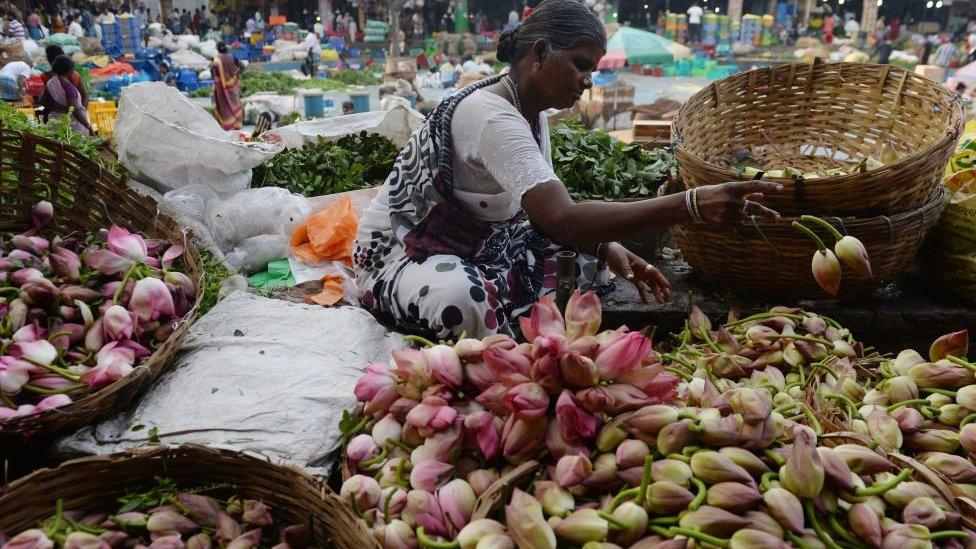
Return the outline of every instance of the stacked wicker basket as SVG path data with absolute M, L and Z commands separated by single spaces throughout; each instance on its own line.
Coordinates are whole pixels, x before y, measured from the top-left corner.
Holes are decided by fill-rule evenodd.
M 769 179 L 783 184 L 783 191 L 767 194 L 764 202 L 785 216 L 779 221 L 754 220 L 735 230 L 693 224 L 675 229 L 675 240 L 701 279 L 718 286 L 783 299 L 811 299 L 828 297 L 811 278 L 810 265 L 815 246 L 790 226 L 801 214 L 817 215 L 832 223 L 841 233 L 858 237 L 867 247 L 875 275 L 868 279 L 844 267 L 840 297 L 865 295 L 899 276 L 912 262 L 928 230 L 936 223 L 946 200 L 940 184 L 943 170 L 961 132 L 964 112 L 956 96 L 936 83 L 902 69 L 884 65 L 849 63 L 825 64 L 789 64 L 750 71 L 713 83 L 692 97 L 682 108 L 673 125 L 682 181 L 689 189 L 743 178 L 721 163 L 743 149 L 765 149 L 781 163 L 802 170 L 840 165 L 843 159 L 861 159 L 889 149 L 899 160 L 863 173 L 811 180 Z M 830 243 L 826 230 L 815 229 Z

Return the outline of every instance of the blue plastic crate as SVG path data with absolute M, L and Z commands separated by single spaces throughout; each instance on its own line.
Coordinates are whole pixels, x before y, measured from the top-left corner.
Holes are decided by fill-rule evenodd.
M 240 60 L 248 60 L 250 56 L 250 48 L 246 45 L 242 45 L 232 49 L 231 53 L 234 58 Z

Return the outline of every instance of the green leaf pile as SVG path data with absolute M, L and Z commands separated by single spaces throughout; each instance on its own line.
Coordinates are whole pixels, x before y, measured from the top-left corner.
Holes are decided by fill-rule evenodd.
M 247 96 L 259 92 L 273 92 L 283 95 L 291 95 L 298 89 L 318 88 L 324 91 L 346 91 L 350 85 L 360 85 L 364 86 L 380 84 L 381 80 L 372 72 L 363 70 L 342 70 L 327 78 L 298 79 L 281 72 L 268 72 L 253 70 L 247 70 L 241 76 L 242 95 Z
M 608 133 L 601 131 L 591 131 L 577 121 L 562 122 L 551 131 L 552 154 L 555 172 L 575 200 L 608 200 L 653 197 L 662 183 L 677 173 L 677 162 L 671 153 L 662 149 L 648 151 L 639 144 L 626 144 L 615 141 Z
M 319 136 L 316 142 L 307 143 L 303 147 L 284 151 L 254 169 L 252 181 L 254 186 L 277 186 L 305 196 L 316 196 L 372 187 L 382 184 L 390 173 L 399 151 L 390 141 L 383 137 L 364 131 L 358 134 L 346 136 L 336 141 L 329 141 Z

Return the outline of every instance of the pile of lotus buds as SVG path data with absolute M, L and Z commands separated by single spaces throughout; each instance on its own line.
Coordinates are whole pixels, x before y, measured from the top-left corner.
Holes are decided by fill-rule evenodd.
M 176 492 L 166 479 L 160 479 L 161 487 L 123 500 L 123 505 L 115 514 L 77 510 L 63 510 L 59 499 L 54 515 L 35 528 L 23 531 L 7 540 L 0 531 L 0 549 L 108 549 L 118 547 L 140 549 L 207 549 L 219 547 L 229 549 L 255 549 L 259 547 L 273 547 L 277 549 L 303 549 L 309 546 L 309 531 L 307 525 L 276 526 L 272 508 L 260 501 L 232 496 L 227 500 L 220 500 L 195 492 Z
M 161 240 L 150 240 L 115 225 L 96 234 L 69 234 L 48 239 L 40 236 L 55 214 L 51 203 L 41 202 L 34 207 L 31 230 L 0 239 L 0 421 L 27 416 L 64 406 L 129 374 L 145 358 L 174 331 L 174 321 L 187 314 L 195 300 L 196 286 L 188 276 L 174 268 L 174 263 L 184 252 L 184 246 Z
M 796 309 L 777 308 L 715 329 L 697 308 L 672 352 L 652 352 L 648 338 L 625 329 L 597 334 L 600 321 L 599 300 L 592 294 L 575 294 L 562 317 L 552 302 L 543 298 L 520 324 L 528 344 L 500 336 L 395 352 L 392 364 L 369 364 L 355 390 L 362 412 L 343 421 L 347 440 L 341 496 L 365 522 L 384 548 L 636 548 L 717 547 L 883 548 L 961 547 L 975 538 L 951 497 L 914 477 L 915 468 L 896 466 L 881 449 L 826 433 L 849 428 L 853 420 L 846 400 L 855 406 L 868 391 L 851 389 L 890 365 L 874 353 L 869 353 L 834 321 Z M 527 479 L 522 473 L 527 466 L 536 474 Z

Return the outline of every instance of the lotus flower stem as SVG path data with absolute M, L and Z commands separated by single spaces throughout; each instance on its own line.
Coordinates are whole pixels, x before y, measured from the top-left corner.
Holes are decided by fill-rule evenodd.
M 437 542 L 430 539 L 426 536 L 423 527 L 418 527 L 416 533 L 419 544 L 422 549 L 460 549 L 460 545 L 457 541 L 443 542 Z
M 0 288 L 0 295 L 7 293 L 11 295 L 17 295 L 19 296 L 21 291 L 20 288 L 16 287 L 3 287 L 5 288 Z
M 55 513 L 49 528 L 45 530 L 45 534 L 50 538 L 54 536 L 61 528 L 61 523 L 63 508 L 63 499 L 57 499 L 55 506 Z
M 672 537 L 670 534 L 670 530 L 666 528 L 656 525 L 650 524 L 648 529 L 653 532 L 664 537 Z
M 48 389 L 29 384 L 25 384 L 22 388 L 28 391 L 36 394 L 47 395 L 66 394 L 86 388 L 88 385 L 82 384 L 74 385 L 59 389 Z
M 133 264 L 126 272 L 120 284 L 116 290 L 113 296 L 113 304 L 117 304 L 119 299 L 134 271 L 137 265 L 138 264 Z
M 766 448 L 768 449 L 764 449 L 764 454 L 775 463 L 779 467 L 783 466 L 786 462 L 785 458 L 784 458 L 773 450 Z
M 832 514 L 828 516 L 828 523 L 835 534 L 852 546 L 861 549 L 865 549 L 867 546 L 849 534 L 839 522 L 835 516 Z
M 637 496 L 637 505 L 643 506 L 646 496 L 646 492 L 650 482 L 653 460 L 653 456 L 649 454 L 645 458 L 642 477 L 640 487 L 640 491 Z
M 681 461 L 686 463 L 690 463 L 691 458 L 682 454 L 673 453 L 666 456 L 665 455 L 666 459 L 673 459 Z
M 675 525 L 679 523 L 679 517 L 657 517 L 649 520 L 649 524 L 657 525 L 662 526 L 670 526 Z
M 930 420 L 935 421 L 938 415 L 939 415 L 938 410 L 932 408 L 927 406 L 924 406 L 919 409 L 923 416 Z M 960 424 L 960 428 L 965 425 Z
M 760 487 L 764 492 L 772 488 L 772 482 L 778 480 L 779 476 L 778 472 L 772 471 L 768 471 L 761 476 L 760 481 Z
M 972 414 L 967 416 L 960 421 L 959 427 L 960 429 L 971 423 L 976 420 L 976 414 Z
M 812 222 L 820 225 L 829 231 L 835 240 L 839 240 L 843 237 L 839 231 L 832 225 L 828 222 L 818 217 L 813 216 L 809 215 L 803 215 L 800 219 L 805 222 Z
M 669 537 L 674 537 L 679 535 L 694 539 L 701 542 L 706 543 L 720 547 L 728 547 L 729 543 L 727 540 L 709 535 L 695 530 L 678 527 L 671 527 L 668 531 Z
M 943 531 L 935 532 L 930 534 L 929 539 L 932 540 L 936 540 L 950 538 L 955 538 L 968 539 L 969 535 L 968 533 L 963 531 L 957 530 L 945 530 Z
M 956 398 L 956 392 L 948 389 L 937 389 L 933 387 L 919 387 L 918 390 L 927 393 L 933 393 L 939 395 L 946 396 L 952 398 Z
M 688 508 L 689 511 L 695 511 L 704 503 L 707 495 L 707 488 L 703 482 L 695 477 L 691 477 L 691 482 L 697 487 L 697 493 L 693 500 L 689 503 Z
M 805 317 L 799 314 L 766 312 L 753 315 L 724 325 L 727 328 L 738 326 L 752 321 L 778 317 L 782 317 L 797 321 L 802 321 Z
M 634 497 L 638 500 L 637 503 L 642 505 L 640 487 L 635 487 L 623 490 L 614 497 L 609 504 L 608 509 L 611 512 L 615 511 L 617 507 L 629 498 Z
M 389 524 L 389 514 L 391 502 L 394 496 L 400 488 L 399 486 L 395 486 L 386 499 L 384 503 L 383 513 L 384 521 Z
M 775 335 L 763 336 L 772 339 L 779 339 L 800 340 L 810 342 L 819 343 L 828 346 L 832 346 L 831 342 L 824 339 L 812 336 L 800 335 L 784 335 L 779 334 Z
M 857 408 L 856 404 L 845 396 L 837 394 L 823 394 L 823 398 L 830 400 L 835 400 L 841 402 L 848 411 L 852 414 L 856 414 Z
M 412 452 L 414 448 L 411 448 L 407 445 L 401 441 L 396 440 L 391 438 L 387 438 L 386 443 L 396 447 L 408 453 Z
M 597 515 L 608 522 L 611 530 L 623 530 L 627 528 L 625 524 L 616 519 L 608 513 L 600 511 Z
M 960 358 L 950 355 L 949 354 L 946 358 L 952 362 L 956 364 L 964 367 L 976 373 L 976 365 Z
M 814 505 L 812 500 L 807 500 L 804 504 L 807 520 L 815 532 L 817 536 L 824 544 L 829 549 L 841 549 L 839 545 L 837 545 L 829 534 L 823 529 L 816 516 Z
M 695 414 L 693 412 L 685 411 L 681 411 L 683 412 L 679 412 L 678 417 L 680 419 L 690 419 L 694 421 L 698 421 L 699 417 Z
M 347 439 L 351 439 L 364 429 L 369 422 L 371 418 L 367 416 L 365 417 L 358 423 L 351 428 L 349 432 L 344 434 Z
M 388 450 L 385 446 L 378 455 L 371 458 L 363 461 L 358 464 L 361 468 L 367 469 L 375 465 L 381 464 L 385 461 L 388 454 Z
M 704 427 L 697 423 L 692 423 L 687 426 L 687 427 L 689 431 L 696 433 L 700 433 L 704 431 Z
M 801 403 L 801 405 L 803 412 L 807 419 L 810 423 L 815 433 L 819 438 L 823 433 L 823 429 L 820 423 L 816 418 L 810 406 L 805 403 Z
M 424 347 L 433 347 L 436 345 L 429 340 L 421 336 L 415 335 L 407 335 L 402 337 L 406 341 L 416 343 Z
M 713 341 L 708 333 L 708 330 L 701 330 L 701 334 L 700 334 L 705 342 L 711 349 L 717 353 L 721 353 L 722 351 L 714 341 Z
M 38 365 L 38 366 L 72 381 L 79 382 L 80 376 L 76 375 L 71 372 L 58 367 L 53 365 Z
M 912 399 L 903 401 L 888 406 L 884 409 L 888 412 L 890 412 L 904 406 L 909 406 L 919 404 L 927 404 L 931 402 L 926 399 Z
M 788 403 L 781 406 L 775 408 L 774 411 L 782 414 L 783 413 L 788 412 L 799 406 L 799 402 L 791 402 L 793 403 Z
M 687 381 L 691 380 L 693 376 L 690 374 L 672 367 L 667 367 L 665 370 Z
M 911 474 L 911 469 L 905 468 L 900 471 L 896 476 L 887 482 L 874 484 L 870 487 L 855 489 L 855 495 L 860 497 L 880 495 L 894 488 L 903 481 L 907 479 Z
M 692 370 L 696 369 L 694 365 L 688 361 L 676 355 L 670 354 L 662 354 L 662 358 L 666 360 L 670 360 L 671 361 L 676 362 Z
M 816 245 L 819 251 L 823 251 L 827 249 L 821 238 L 808 228 L 797 221 L 793 221 L 791 225 L 794 228 L 804 234 L 812 240 Z
M 702 449 L 703 448 L 701 448 L 697 446 L 685 446 L 687 447 L 683 448 L 681 453 L 684 455 L 690 456 Z
M 809 549 L 809 546 L 800 538 L 791 532 L 786 531 L 786 536 L 787 540 L 799 549 Z

